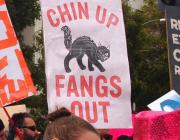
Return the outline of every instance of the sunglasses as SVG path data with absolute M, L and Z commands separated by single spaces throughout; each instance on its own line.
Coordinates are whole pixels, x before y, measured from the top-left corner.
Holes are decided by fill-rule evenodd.
M 112 140 L 113 138 L 114 137 L 110 134 L 102 134 L 101 136 L 101 140 Z M 126 135 L 122 135 L 120 136 L 115 140 L 133 140 L 133 138 L 132 137 L 124 136 Z
M 37 130 L 36 126 L 24 126 L 20 128 L 26 128 L 32 131 L 36 131 Z
M 113 136 L 110 134 L 101 134 L 101 140 L 112 140 Z

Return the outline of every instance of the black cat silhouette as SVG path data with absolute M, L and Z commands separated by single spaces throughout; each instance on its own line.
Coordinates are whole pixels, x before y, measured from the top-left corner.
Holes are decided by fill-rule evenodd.
M 83 36 L 79 37 L 73 42 L 72 41 L 72 37 L 70 28 L 68 26 L 64 26 L 60 29 L 64 32 L 64 43 L 69 52 L 65 58 L 64 61 L 64 66 L 67 73 L 71 72 L 71 70 L 69 66 L 69 63 L 71 59 L 76 58 L 78 64 L 81 69 L 82 70 L 86 69 L 86 66 L 82 63 L 82 59 L 85 54 L 87 55 L 88 59 L 88 68 L 91 72 L 92 71 L 94 70 L 93 65 L 94 65 L 101 71 L 99 72 L 104 72 L 105 70 L 105 69 L 98 60 L 102 61 L 103 62 L 107 60 L 110 56 L 110 51 L 107 47 L 100 45 L 101 46 L 97 46 L 93 40 L 91 40 L 91 38 L 87 36 Z

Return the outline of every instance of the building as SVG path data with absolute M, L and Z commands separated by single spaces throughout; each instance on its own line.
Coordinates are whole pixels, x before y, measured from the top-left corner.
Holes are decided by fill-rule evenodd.
M 143 6 L 144 0 L 129 0 L 129 4 L 130 4 L 132 8 L 136 10 L 141 8 Z

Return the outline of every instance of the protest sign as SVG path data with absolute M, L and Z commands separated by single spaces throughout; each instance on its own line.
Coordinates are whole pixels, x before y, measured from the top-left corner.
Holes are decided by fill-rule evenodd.
M 0 3 L 0 55 L 0 107 L 4 106 L 9 104 L 20 100 L 32 95 L 36 94 L 36 90 L 34 86 L 32 81 L 30 72 L 28 69 L 21 50 L 20 49 L 19 44 L 14 31 L 4 0 L 1 0 Z
M 75 0 L 74 1 L 66 0 L 41 0 L 45 48 L 46 75 L 47 79 L 48 107 L 50 112 L 54 111 L 57 107 L 65 106 L 75 114 L 86 120 L 98 128 L 125 128 L 131 126 L 130 83 L 129 64 L 127 54 L 127 50 L 124 26 L 121 1 L 117 0 L 97 0 L 83 0 L 79 1 Z
M 158 99 L 149 104 L 148 106 L 151 110 L 158 111 L 164 111 L 168 112 L 173 111 L 177 109 L 180 109 L 180 95 L 178 95 L 178 94 L 175 90 L 171 90 L 171 91 L 164 95 Z
M 23 104 L 21 105 L 17 105 L 9 106 L 5 107 L 8 112 L 10 116 L 11 118 L 14 113 L 24 112 L 27 112 L 26 106 Z M 9 118 L 8 118 L 6 113 L 4 112 L 3 108 L 0 108 L 0 117 L 2 120 L 5 126 L 5 129 L 8 130 L 9 126 L 8 128 L 9 122 Z
M 179 10 L 180 12 L 180 7 L 172 6 L 167 6 L 166 9 L 166 14 L 167 30 L 168 48 L 169 63 L 170 75 L 170 83 L 171 89 L 174 89 L 179 95 L 180 93 L 180 15 Z

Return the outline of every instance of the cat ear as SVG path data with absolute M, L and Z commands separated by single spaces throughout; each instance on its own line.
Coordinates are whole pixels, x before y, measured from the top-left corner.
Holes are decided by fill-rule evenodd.
M 110 45 L 108 44 L 106 48 L 109 50 L 110 50 Z

